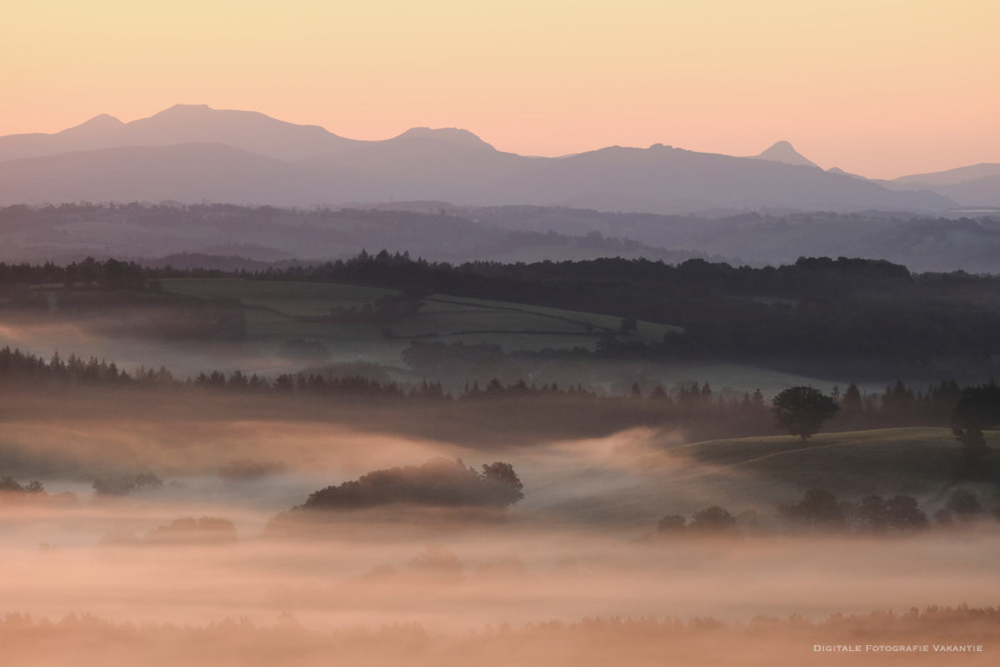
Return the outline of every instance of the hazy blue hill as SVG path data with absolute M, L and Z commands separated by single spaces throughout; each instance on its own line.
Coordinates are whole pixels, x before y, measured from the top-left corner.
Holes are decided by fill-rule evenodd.
M 303 160 L 300 164 L 312 170 L 328 187 L 327 192 L 342 191 L 341 203 L 363 202 L 367 203 L 400 200 L 439 200 L 471 205 L 496 202 L 496 197 L 505 190 L 504 184 L 526 178 L 531 160 L 514 154 L 499 152 L 484 142 L 447 132 L 431 130 L 405 133 L 389 140 L 360 144 L 342 152 L 317 156 Z M 500 201 L 506 201 L 505 195 L 500 195 Z
M 108 114 L 101 114 L 81 124 L 53 134 L 36 133 L 9 135 L 0 137 L 0 160 L 6 160 L 44 156 L 76 151 L 100 149 L 122 144 L 121 134 L 124 123 Z
M 1000 207 L 1000 173 L 997 174 L 951 184 L 933 186 L 933 190 L 947 196 L 966 207 Z
M 478 148 L 495 151 L 494 147 L 470 131 L 458 128 L 438 128 L 416 127 L 408 130 L 393 139 L 396 140 L 426 138 L 472 148 Z
M 884 183 L 887 187 L 898 190 L 920 190 L 931 191 L 950 198 L 962 207 L 1000 207 L 1000 163 L 982 163 L 939 172 L 905 176 Z
M 973 181 L 989 177 L 1000 177 L 1000 163 L 979 163 L 981 164 L 967 166 L 944 171 L 906 176 L 895 179 L 893 182 L 899 185 L 912 186 L 916 185 L 933 187 L 954 185 L 964 182 Z
M 950 207 L 951 202 L 942 196 L 930 193 L 895 193 L 876 184 L 820 170 L 753 158 L 741 158 L 717 154 L 701 153 L 658 145 L 645 149 L 613 148 L 581 154 L 560 161 L 560 170 L 551 177 L 558 187 L 552 189 L 565 195 L 559 203 L 605 210 L 640 211 L 663 213 L 694 211 L 715 207 L 748 208 L 789 208 L 813 210 L 913 209 L 938 210 Z M 630 196 L 646 203 L 641 207 L 627 208 L 618 202 Z M 579 183 L 588 183 L 588 188 L 574 188 Z M 606 198 L 616 198 L 615 202 L 604 202 Z
M 183 143 L 219 143 L 266 156 L 289 160 L 299 159 L 324 152 L 343 150 L 359 142 L 335 135 L 321 127 L 312 125 L 299 125 L 278 120 L 257 112 L 232 110 L 214 110 L 205 105 L 176 105 L 153 116 L 128 123 L 124 128 L 124 137 L 131 145 L 167 145 Z
M 358 142 L 337 136 L 320 127 L 291 124 L 253 111 L 216 110 L 204 105 L 182 105 L 178 104 L 150 117 L 125 123 L 104 113 L 82 124 L 54 134 L 25 134 L 0 137 L 0 161 L 30 157 L 38 157 L 70 152 L 132 146 L 165 146 L 188 143 L 218 143 L 267 156 L 285 159 L 298 159 L 320 153 L 341 150 Z
M 159 147 L 125 147 L 72 153 L 0 162 L 0 202 L 37 204 L 81 201 L 100 202 L 119 202 L 176 200 L 186 202 L 214 201 L 267 203 L 289 205 L 300 203 L 317 191 L 316 186 L 303 181 L 301 170 L 287 163 L 220 144 L 198 144 L 194 143 Z

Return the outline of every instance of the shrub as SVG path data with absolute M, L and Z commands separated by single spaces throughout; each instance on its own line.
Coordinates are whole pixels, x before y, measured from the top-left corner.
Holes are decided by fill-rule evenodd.
M 514 504 L 523 498 L 522 484 L 512 466 L 506 463 L 498 462 L 482 466 L 481 473 L 464 465 L 461 460 L 453 461 L 441 458 L 416 466 L 397 467 L 370 472 L 353 481 L 344 482 L 338 486 L 330 486 L 312 493 L 301 507 L 307 509 L 360 509 L 392 504 L 407 504 L 430 507 L 504 507 Z

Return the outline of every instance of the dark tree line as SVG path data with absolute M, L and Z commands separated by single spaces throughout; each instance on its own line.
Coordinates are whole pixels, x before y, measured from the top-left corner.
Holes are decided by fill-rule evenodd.
M 44 492 L 44 485 L 39 480 L 33 480 L 23 484 L 12 477 L 8 476 L 0 476 L 0 494 L 39 494 Z
M 164 482 L 158 477 L 151 473 L 138 473 L 140 474 L 111 478 L 104 478 L 93 481 L 92 487 L 97 494 L 108 496 L 125 496 L 131 494 L 157 490 L 163 488 Z
M 160 289 L 154 272 L 135 262 L 124 262 L 111 258 L 102 262 L 89 257 L 82 261 L 70 263 L 66 265 L 57 265 L 51 262 L 36 265 L 27 263 L 12 264 L 0 263 L 0 285 L 8 286 L 22 284 L 56 284 L 68 289 L 83 288 L 97 288 L 110 290 L 121 289 Z
M 164 367 L 127 372 L 107 360 L 54 354 L 50 360 L 9 347 L 0 348 L 0 382 L 17 383 L 97 384 L 141 388 L 193 389 L 271 395 L 284 395 L 436 400 L 458 403 L 510 399 L 585 401 L 596 409 L 641 405 L 666 419 L 700 417 L 710 421 L 727 421 L 739 424 L 745 436 L 775 433 L 774 410 L 760 391 L 744 392 L 712 388 L 708 383 L 686 382 L 670 387 L 658 385 L 643 390 L 635 382 L 630 391 L 619 395 L 602 394 L 581 385 L 533 384 L 521 379 L 505 383 L 495 378 L 482 385 L 475 381 L 456 392 L 450 392 L 437 380 L 404 385 L 391 380 L 377 380 L 358 373 L 306 372 L 281 374 L 272 379 L 237 371 L 227 373 L 215 370 L 181 380 Z M 853 383 L 843 393 L 836 387 L 830 397 L 817 398 L 815 390 L 805 393 L 820 403 L 821 423 L 833 412 L 836 431 L 903 426 L 929 426 L 952 427 L 960 441 L 965 443 L 969 432 L 982 439 L 982 431 L 1000 426 L 1000 391 L 994 383 L 962 389 L 955 381 L 944 381 L 918 390 L 899 381 L 879 393 L 864 393 Z M 979 446 L 969 454 L 974 460 L 983 457 Z M 808 428 L 795 430 L 810 430 L 816 424 L 807 416 Z M 788 394 L 801 393 L 807 388 L 792 388 Z
M 75 494 L 68 492 L 59 493 L 51 495 L 46 491 L 42 482 L 38 480 L 33 480 L 23 483 L 10 476 L 0 475 L 0 505 L 9 504 L 28 503 L 32 504 L 39 503 L 56 503 L 63 506 L 74 505 L 78 502 Z

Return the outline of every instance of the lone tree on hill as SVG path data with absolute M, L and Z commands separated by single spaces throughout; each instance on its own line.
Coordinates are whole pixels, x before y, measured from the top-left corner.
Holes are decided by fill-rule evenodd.
M 835 416 L 840 407 L 829 397 L 810 387 L 798 386 L 784 390 L 773 399 L 773 408 L 776 424 L 791 435 L 798 435 L 804 443 L 808 437 L 818 432 L 822 423 Z

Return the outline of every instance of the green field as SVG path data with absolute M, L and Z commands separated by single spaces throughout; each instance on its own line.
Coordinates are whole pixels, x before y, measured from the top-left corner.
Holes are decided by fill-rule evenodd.
M 398 292 L 379 288 L 323 283 L 280 281 L 252 280 L 233 278 L 211 279 L 184 278 L 163 280 L 163 287 L 165 291 L 203 298 L 220 297 L 238 300 L 245 305 L 272 308 L 291 315 L 327 315 L 331 306 L 349 307 L 370 303 L 381 297 Z
M 399 354 L 413 339 L 434 342 L 493 343 L 510 352 L 523 350 L 593 348 L 600 334 L 616 331 L 620 323 L 618 317 L 485 300 L 460 298 L 434 294 L 428 297 L 418 316 L 393 322 L 389 327 L 373 324 L 318 323 L 300 321 L 297 316 L 326 316 L 333 307 L 359 307 L 396 291 L 377 288 L 324 283 L 228 279 L 173 279 L 164 281 L 164 291 L 203 298 L 224 298 L 237 300 L 247 308 L 248 341 L 259 346 L 264 354 L 275 353 L 286 340 L 297 338 L 322 341 L 330 350 L 334 361 L 368 361 L 392 365 L 399 365 Z M 657 341 L 675 327 L 640 321 L 636 332 L 619 338 L 625 340 Z M 383 335 L 386 328 L 390 329 L 393 337 Z
M 813 436 L 804 445 L 798 437 L 784 436 L 707 441 L 677 447 L 671 451 L 720 472 L 747 474 L 803 489 L 818 487 L 848 495 L 876 493 L 903 493 L 920 494 L 935 493 L 957 479 L 962 463 L 959 445 L 949 429 L 913 427 L 837 433 L 823 433 Z M 993 450 L 984 467 L 981 479 L 1000 480 L 1000 432 L 989 432 L 987 437 Z

